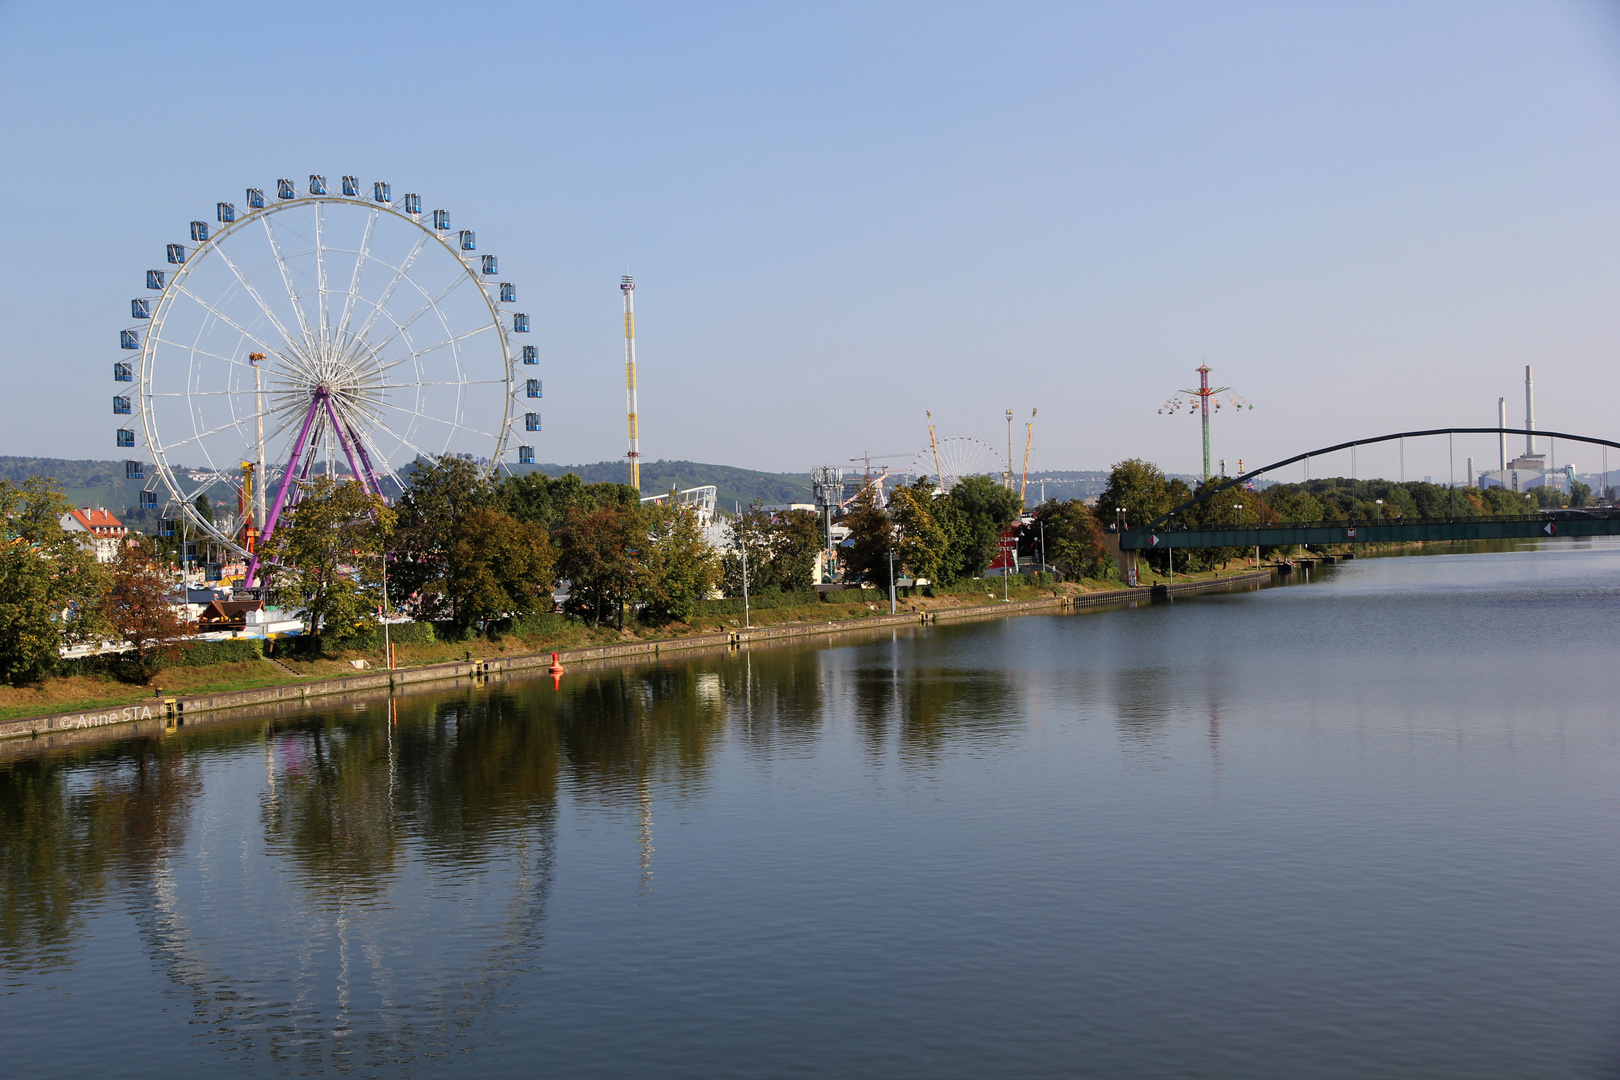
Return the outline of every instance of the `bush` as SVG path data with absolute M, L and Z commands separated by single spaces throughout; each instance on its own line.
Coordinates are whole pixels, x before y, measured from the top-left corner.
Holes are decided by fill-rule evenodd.
M 773 589 L 749 597 L 748 605 L 751 610 L 758 611 L 784 607 L 814 604 L 818 598 L 815 592 L 785 592 Z M 743 614 L 744 602 L 740 597 L 717 600 L 705 600 L 696 605 L 695 615 L 722 615 Z
M 260 659 L 264 654 L 264 641 L 260 639 L 232 639 L 215 641 L 198 641 L 181 645 L 174 659 L 164 658 L 159 666 L 196 667 Z
M 848 588 L 843 590 L 825 592 L 821 594 L 821 600 L 830 603 L 872 603 L 882 600 L 886 600 L 886 595 L 876 589 Z

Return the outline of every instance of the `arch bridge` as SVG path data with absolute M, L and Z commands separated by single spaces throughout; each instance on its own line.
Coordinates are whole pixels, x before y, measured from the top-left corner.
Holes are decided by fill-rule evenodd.
M 1142 526 L 1128 529 L 1118 537 L 1121 553 L 1170 549 L 1222 547 L 1243 548 L 1314 544 L 1353 544 L 1426 541 L 1599 536 L 1620 535 L 1620 508 L 1597 508 L 1589 510 L 1554 510 L 1528 516 L 1452 516 L 1436 518 L 1271 523 L 1262 525 L 1188 526 L 1180 515 L 1224 491 L 1291 464 L 1354 447 L 1416 437 L 1464 434 L 1478 434 L 1539 436 L 1620 449 L 1620 442 L 1553 431 L 1491 427 L 1461 427 L 1403 432 L 1350 441 L 1296 455 L 1212 484 L 1192 499 Z

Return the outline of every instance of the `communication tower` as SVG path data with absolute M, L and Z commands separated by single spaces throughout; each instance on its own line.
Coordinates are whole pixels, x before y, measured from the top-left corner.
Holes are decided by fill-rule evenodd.
M 621 288 L 624 300 L 624 321 L 628 426 L 628 438 L 629 484 L 640 492 L 639 469 L 639 444 L 633 300 L 634 281 L 632 276 L 624 275 L 621 279 Z

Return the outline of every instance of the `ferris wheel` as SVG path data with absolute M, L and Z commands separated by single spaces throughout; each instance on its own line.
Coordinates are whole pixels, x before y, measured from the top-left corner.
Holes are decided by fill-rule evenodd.
M 940 437 L 935 444 L 924 448 L 911 460 L 910 472 L 915 475 L 934 477 L 941 491 L 948 491 L 965 477 L 982 475 L 999 477 L 1005 474 L 1005 464 L 999 452 L 985 440 L 970 435 L 956 434 Z
M 334 192 L 320 175 L 311 175 L 303 192 L 289 179 L 279 179 L 272 193 L 248 187 L 243 204 L 217 203 L 214 222 L 191 221 L 188 241 L 167 244 L 165 267 L 146 271 L 147 295 L 131 300 L 131 324 L 119 333 L 124 359 L 114 364 L 117 445 L 127 453 L 126 477 L 148 479 L 141 506 L 157 507 L 161 496 L 187 518 L 191 528 L 249 559 L 313 474 L 347 476 L 386 500 L 402 491 L 398 470 L 421 458 L 453 453 L 492 470 L 510 454 L 510 430 L 540 431 L 539 403 L 541 379 L 517 377 L 518 366 L 538 366 L 538 348 L 512 342 L 530 330 L 530 315 L 516 309 L 516 285 L 501 280 L 496 255 L 479 253 L 473 230 L 452 228 L 448 210 L 424 210 L 421 194 L 392 195 L 391 184 L 344 176 Z M 235 494 L 235 513 L 203 515 L 194 503 Z M 533 447 L 518 446 L 517 461 L 533 462 Z

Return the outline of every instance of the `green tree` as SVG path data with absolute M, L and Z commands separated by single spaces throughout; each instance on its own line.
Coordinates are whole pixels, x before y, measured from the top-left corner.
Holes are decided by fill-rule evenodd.
M 646 621 L 658 623 L 689 618 L 699 602 L 705 599 L 721 580 L 720 556 L 706 539 L 693 508 L 672 503 L 648 508 L 644 513 L 646 536 L 641 552 L 639 597 L 643 604 L 642 616 Z
M 741 596 L 741 552 L 746 548 L 749 591 L 755 595 L 774 590 L 788 592 L 803 591 L 815 585 L 814 573 L 822 547 L 822 531 L 819 516 L 811 510 L 767 511 L 758 499 L 751 507 L 731 522 L 732 549 L 723 559 L 723 589 L 727 596 Z
M 522 522 L 489 507 L 476 507 L 464 513 L 450 548 L 444 594 L 452 610 L 455 624 L 464 629 L 477 623 L 551 610 L 556 555 L 546 531 L 533 523 Z
M 215 520 L 212 503 L 208 499 L 206 491 L 196 497 L 194 505 L 196 510 L 202 519 L 209 524 L 213 524 Z
M 171 596 L 175 588 L 174 576 L 164 570 L 149 542 L 122 544 L 112 566 L 100 608 L 102 619 L 113 635 L 130 647 L 123 668 L 127 677 L 144 684 L 155 674 L 164 659 L 174 654 L 176 642 L 190 630 L 190 626 L 176 607 Z
M 56 669 L 62 645 L 89 639 L 102 630 L 98 603 L 107 577 L 81 533 L 69 533 L 61 526 L 60 519 L 72 509 L 52 479 L 30 476 L 20 487 L 0 478 L 0 516 L 6 532 L 0 547 L 0 678 L 14 685 L 37 681 Z
M 1218 491 L 1186 512 L 1186 523 L 1193 528 L 1217 528 L 1225 526 L 1252 527 L 1259 523 L 1261 516 L 1261 500 L 1258 493 L 1245 491 L 1241 487 L 1233 486 Z M 1194 570 L 1215 568 L 1245 553 L 1244 549 L 1231 547 L 1188 549 L 1186 566 Z M 1218 481 L 1213 480 L 1200 485 L 1194 495 L 1202 495 L 1209 488 L 1214 487 Z
M 1113 566 L 1103 532 L 1091 511 L 1080 499 L 1062 501 L 1052 500 L 1037 509 L 1037 528 L 1043 529 L 1047 559 L 1072 578 L 1089 577 L 1107 577 Z
M 391 589 L 395 595 L 408 598 L 402 606 L 422 620 L 458 621 L 448 582 L 452 574 L 451 552 L 467 515 L 474 510 L 491 508 L 495 503 L 495 489 L 484 469 L 465 459 L 446 454 L 433 460 L 418 460 L 411 470 L 407 489 L 397 504 L 397 525 L 392 541 Z
M 897 486 L 890 494 L 889 510 L 899 535 L 898 551 L 901 564 L 912 576 L 948 584 L 956 578 L 955 538 L 951 527 L 955 517 L 950 503 L 936 496 L 933 479 L 923 475 L 910 485 Z
M 957 542 L 953 547 L 957 563 L 956 572 L 962 577 L 981 577 L 997 555 L 1002 531 L 1017 519 L 1022 509 L 1022 501 L 1018 493 L 985 476 L 971 476 L 958 480 L 946 498 L 959 517 L 954 524 Z
M 1107 484 L 1097 500 L 1097 514 L 1106 525 L 1112 527 L 1122 511 L 1126 527 L 1145 526 L 1176 505 L 1171 501 L 1171 490 L 1163 472 L 1158 466 L 1141 459 L 1127 459 L 1113 465 Z
M 264 555 L 270 562 L 273 596 L 305 619 L 312 637 L 322 644 L 352 636 L 358 629 L 375 623 L 376 611 L 381 602 L 381 556 L 394 532 L 395 514 L 378 497 L 353 480 L 339 481 L 324 473 L 306 488 L 302 500 L 280 520 L 273 535 L 264 542 Z
M 609 506 L 636 507 L 640 505 L 640 494 L 635 488 L 619 483 L 584 483 L 577 474 L 569 473 L 555 479 L 536 472 L 506 478 L 498 486 L 496 496 L 499 508 L 518 520 L 537 524 L 551 533 L 558 533 L 566 524 L 569 509 L 591 510 Z
M 887 590 L 889 583 L 889 559 L 896 540 L 892 520 L 880 503 L 876 484 L 866 483 L 852 501 L 842 523 L 851 531 L 844 552 L 845 579 L 865 581 Z
M 558 573 L 570 582 L 568 611 L 592 618 L 593 624 L 600 625 L 605 616 L 613 616 L 622 628 L 624 604 L 633 597 L 637 584 L 641 549 L 647 538 L 640 506 L 615 505 L 592 509 L 570 507 L 559 535 Z

